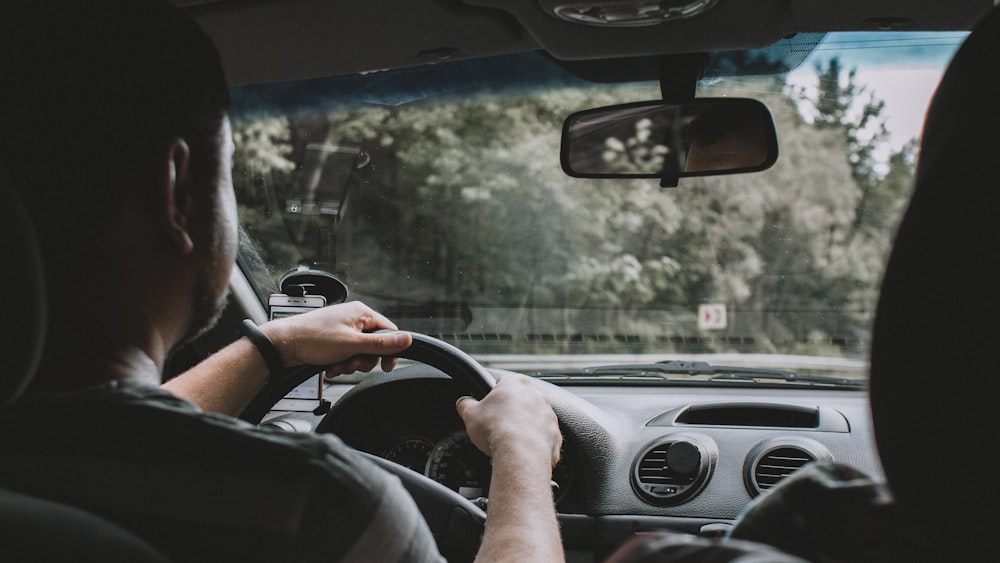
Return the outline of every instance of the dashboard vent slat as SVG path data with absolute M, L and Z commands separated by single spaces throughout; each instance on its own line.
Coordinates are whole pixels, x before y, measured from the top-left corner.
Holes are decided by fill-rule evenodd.
M 815 456 L 802 449 L 788 446 L 776 449 L 764 454 L 756 464 L 753 473 L 754 484 L 761 491 L 771 489 L 781 481 L 805 465 L 816 460 Z
M 676 474 L 667 464 L 667 447 L 659 447 L 653 449 L 643 457 L 640 461 L 638 469 L 638 479 L 641 484 L 657 485 L 658 484 L 680 484 L 689 483 L 693 480 L 693 476 L 684 476 Z

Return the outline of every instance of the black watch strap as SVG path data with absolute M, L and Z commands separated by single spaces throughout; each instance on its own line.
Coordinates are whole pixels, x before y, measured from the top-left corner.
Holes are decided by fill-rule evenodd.
M 280 376 L 286 370 L 277 349 L 265 333 L 250 319 L 244 319 L 241 324 L 241 331 L 254 345 L 261 355 L 269 371 L 268 384 Z

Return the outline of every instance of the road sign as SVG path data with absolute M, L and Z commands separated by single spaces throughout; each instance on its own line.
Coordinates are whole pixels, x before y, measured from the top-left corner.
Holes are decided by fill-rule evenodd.
M 704 330 L 720 330 L 727 328 L 727 308 L 725 304 L 701 304 L 698 308 L 698 328 Z

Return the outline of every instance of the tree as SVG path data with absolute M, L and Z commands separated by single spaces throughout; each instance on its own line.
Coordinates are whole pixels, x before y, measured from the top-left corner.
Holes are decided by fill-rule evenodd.
M 866 87 L 858 84 L 855 67 L 845 72 L 838 58 L 832 57 L 825 66 L 817 62 L 816 69 L 819 80 L 819 93 L 814 103 L 816 114 L 814 121 L 817 127 L 838 131 L 844 135 L 848 145 L 848 159 L 854 180 L 861 189 L 862 197 L 857 203 L 851 236 L 860 236 L 867 240 L 855 245 L 876 251 L 869 259 L 883 265 L 888 252 L 891 233 L 899 219 L 912 184 L 917 142 L 914 138 L 893 152 L 888 146 L 888 132 L 883 114 L 885 103 Z M 877 154 L 889 154 L 885 163 L 877 161 Z M 871 271 L 873 267 L 866 267 L 861 271 Z
M 272 135 L 250 135 L 264 126 L 234 121 L 234 133 L 247 136 L 250 149 L 237 153 L 238 169 L 252 171 L 237 182 L 242 214 L 268 263 L 292 266 L 316 254 L 297 237 L 284 210 L 288 196 L 307 171 L 308 146 L 354 147 L 366 155 L 349 174 L 350 206 L 337 227 L 337 262 L 329 266 L 358 294 L 377 306 L 428 304 L 428 311 L 473 304 L 477 312 L 471 332 L 516 332 L 507 352 L 537 346 L 594 347 L 604 338 L 624 339 L 635 350 L 666 351 L 681 341 L 688 351 L 725 351 L 730 346 L 725 339 L 688 339 L 697 333 L 697 304 L 725 301 L 735 313 L 729 334 L 748 335 L 744 349 L 810 353 L 840 337 L 867 331 L 875 287 L 912 167 L 912 148 L 893 154 L 884 173 L 874 161 L 884 131 L 881 103 L 856 84 L 856 75 L 833 62 L 816 71 L 827 78 L 808 121 L 790 95 L 781 94 L 779 77 L 751 77 L 738 86 L 726 83 L 726 94 L 761 98 L 771 109 L 779 128 L 780 156 L 772 170 L 756 174 L 684 179 L 677 189 L 662 189 L 657 180 L 571 180 L 558 167 L 559 135 L 563 119 L 575 110 L 647 98 L 650 92 L 600 87 L 526 95 L 419 101 L 391 107 L 359 105 L 285 119 Z M 566 335 L 566 341 L 532 341 L 531 334 Z M 654 335 L 649 339 L 630 340 L 632 334 Z

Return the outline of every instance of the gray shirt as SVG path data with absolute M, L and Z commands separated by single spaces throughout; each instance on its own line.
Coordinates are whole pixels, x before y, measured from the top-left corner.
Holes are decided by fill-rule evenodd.
M 175 561 L 441 561 L 433 537 L 412 500 L 397 478 L 368 462 L 332 435 L 294 434 L 261 428 L 232 418 L 205 413 L 192 404 L 155 387 L 119 382 L 67 392 L 27 395 L 0 415 L 0 484 L 9 488 L 81 507 L 101 515 L 136 533 Z

